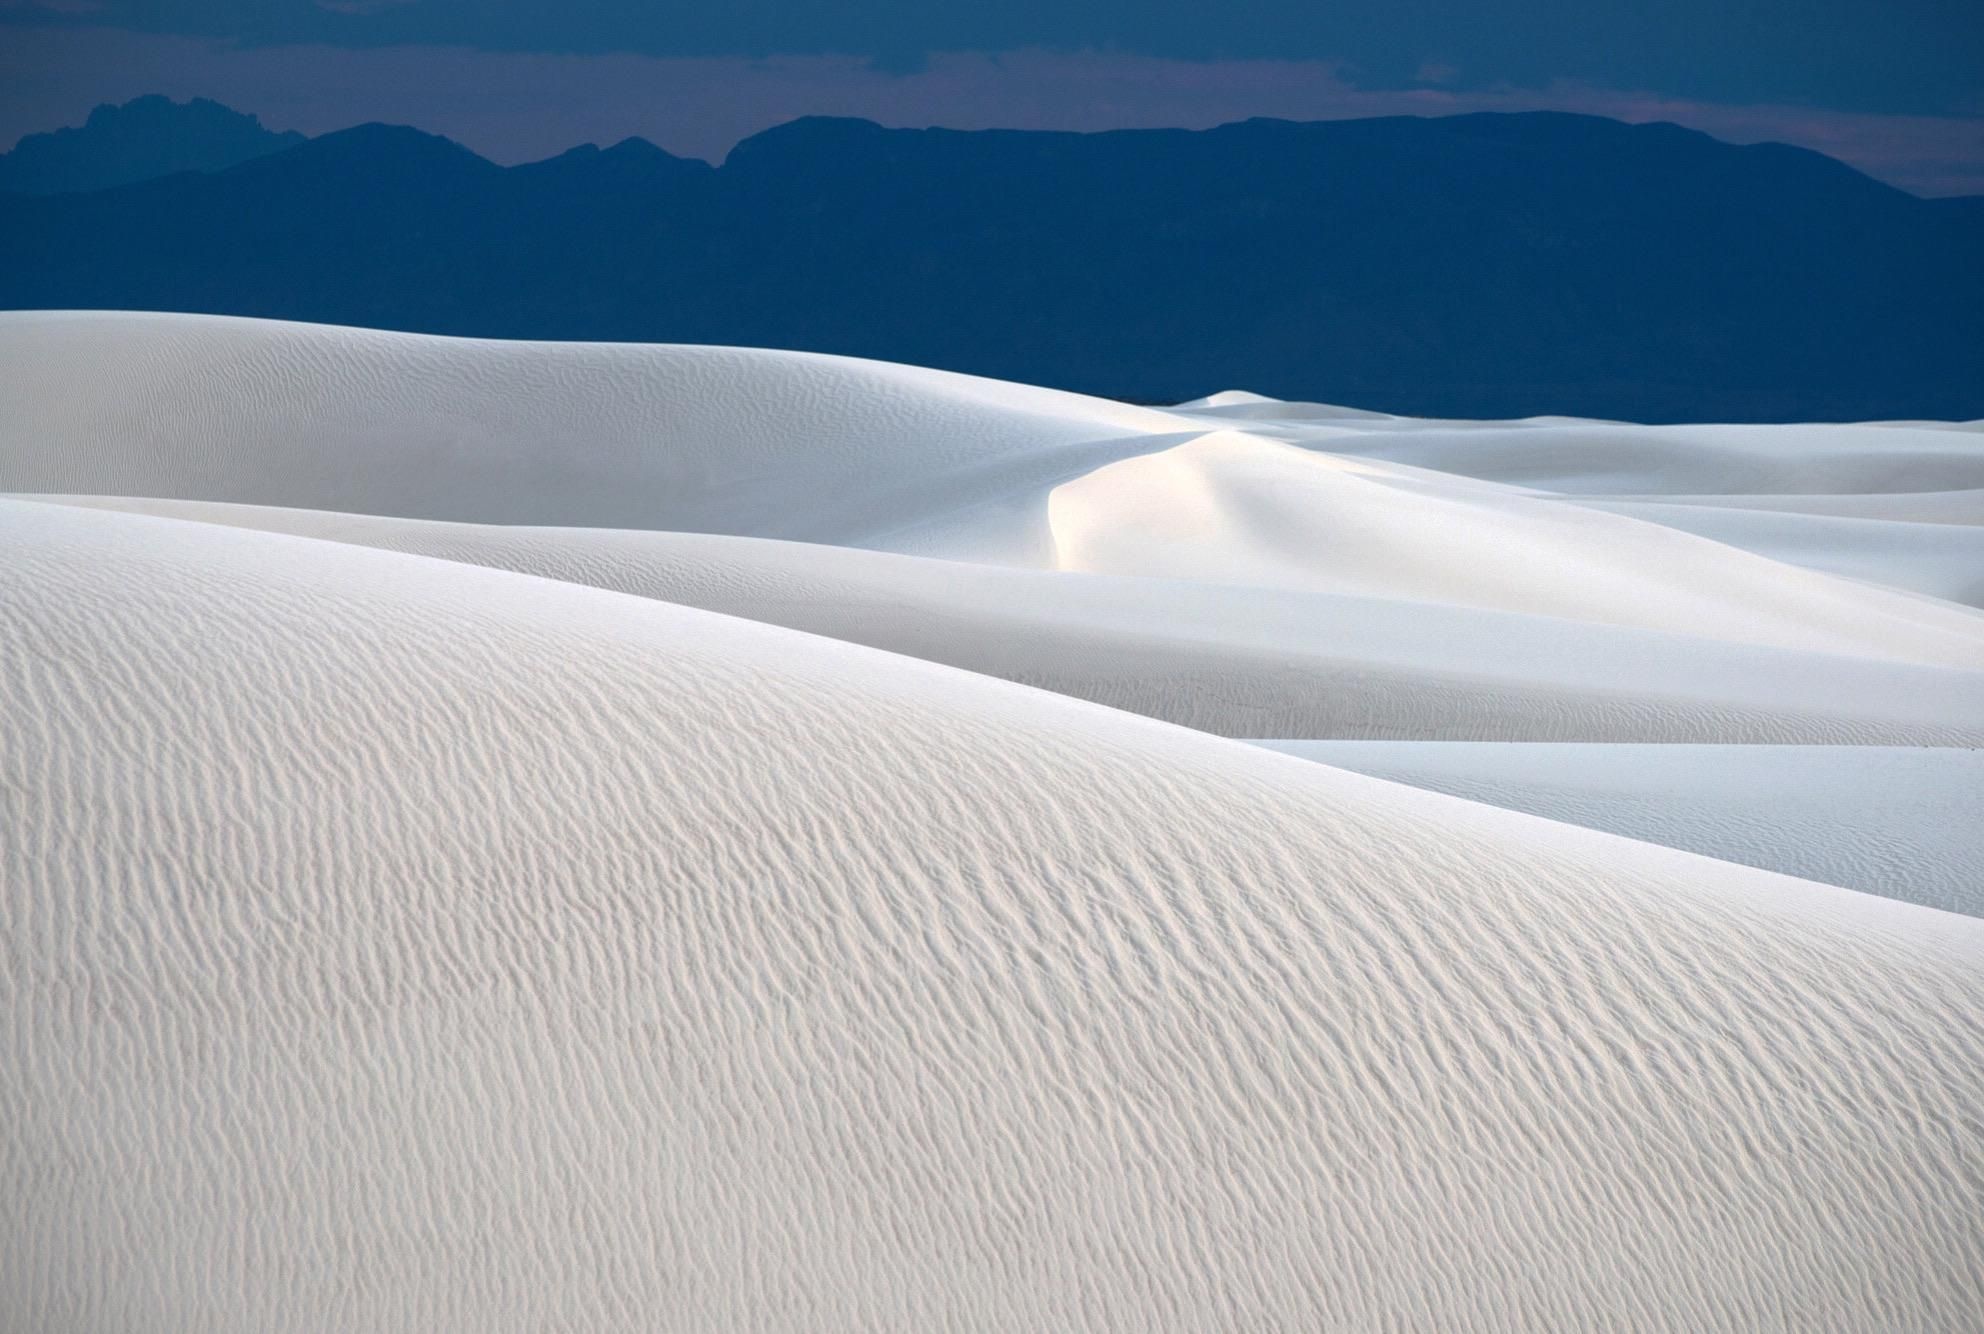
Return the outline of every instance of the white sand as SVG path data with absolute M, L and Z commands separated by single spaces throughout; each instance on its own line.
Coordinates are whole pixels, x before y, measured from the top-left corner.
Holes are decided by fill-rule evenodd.
M 1869 582 L 1902 588 L 1975 607 L 1984 604 L 1984 511 L 1969 522 L 1896 520 L 1687 503 L 1679 504 L 1638 501 L 1604 501 L 1598 507 L 1712 539 L 1785 562 Z
M 1984 620 L 1975 613 L 1761 557 L 1669 527 L 1551 499 L 1373 472 L 1366 462 L 1225 430 L 1101 468 L 1054 491 L 1050 509 L 1060 568 L 1347 593 L 1494 609 L 1796 649 L 1961 666 L 1984 664 Z
M 1285 752 L 1389 780 L 1762 868 L 1975 916 L 1984 914 L 1984 750 L 1859 746 L 1494 744 L 1427 742 L 1296 741 L 1261 743 Z
M 1081 575 L 944 561 L 860 550 L 701 534 L 471 525 L 145 498 L 58 497 L 64 503 L 171 516 L 361 544 L 519 571 L 739 615 L 966 668 L 1226 735 L 1428 739 L 1984 745 L 1984 673 L 1795 651 L 1547 617 L 1404 600 L 1152 578 Z
M 1935 424 L 1769 428 L 1426 422 L 1228 394 L 1161 412 L 872 362 L 725 349 L 481 343 L 188 316 L 0 315 L 0 491 L 0 551 L 0 1330 L 120 1331 L 791 1329 L 1965 1329 L 1984 1302 L 1984 921 L 1893 899 L 1976 909 L 1975 755 L 1984 727 L 1984 616 L 1971 606 L 1979 433 Z M 1205 734 L 1321 740 L 1324 759 L 1727 856 L 1722 861 L 1376 779 Z M 1739 859 L 1858 884 L 1892 900 L 1733 864 Z
M 1351 1326 L 1956 1327 L 1984 1300 L 1977 1194 L 1984 1066 L 1984 925 L 1409 791 L 975 676 L 641 599 L 395 554 L 160 519 L 18 504 L 5 507 L 6 821 L 5 1099 L 0 1287 L 25 1328 L 779 1328 Z

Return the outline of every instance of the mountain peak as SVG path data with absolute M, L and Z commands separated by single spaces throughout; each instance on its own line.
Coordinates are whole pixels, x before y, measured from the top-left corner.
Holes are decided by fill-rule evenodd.
M 0 189 L 30 194 L 49 194 L 101 189 L 187 171 L 213 172 L 306 142 L 295 132 L 275 133 L 262 126 L 258 118 L 201 97 L 182 104 L 152 93 L 118 105 L 102 104 L 93 109 L 82 126 L 29 135 L 0 158 Z
M 499 171 L 494 164 L 453 140 L 408 126 L 373 122 L 321 135 L 278 159 L 286 166 L 342 164 L 361 164 L 372 170 L 418 169 Z
M 604 149 L 593 143 L 582 144 L 548 159 L 522 164 L 508 170 L 525 178 L 549 178 L 573 175 L 614 178 L 624 181 L 639 179 L 666 179 L 710 171 L 709 164 L 699 159 L 679 157 L 640 137 L 627 137 Z
M 891 132 L 877 123 L 863 118 L 817 115 L 808 115 L 770 127 L 742 140 L 731 149 L 725 164 L 741 159 L 747 160 L 765 153 L 812 148 L 821 144 L 870 139 Z

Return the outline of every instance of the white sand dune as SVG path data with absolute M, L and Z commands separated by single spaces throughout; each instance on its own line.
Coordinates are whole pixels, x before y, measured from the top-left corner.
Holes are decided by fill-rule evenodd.
M 1738 509 L 1727 506 L 1615 500 L 1594 502 L 1595 507 L 1689 533 L 1801 567 L 1911 591 L 1973 607 L 1984 606 L 1984 512 L 1973 522 L 1919 521 Z
M 1111 456 L 1111 442 L 1192 429 L 1162 413 L 1068 394 L 885 363 L 756 349 L 472 341 L 198 315 L 0 313 L 0 471 L 6 489 L 176 497 L 460 520 L 715 531 L 814 540 L 846 540 L 915 515 L 983 502 L 988 493 L 1080 468 L 1079 458 Z
M 1555 419 L 1513 423 L 1421 423 L 1394 418 L 1381 424 L 1334 423 L 1346 427 L 1364 426 L 1356 452 L 1458 475 L 1541 488 L 1568 495 L 1773 494 L 1828 496 L 1984 489 L 1984 459 L 1978 432 L 1920 425 L 1712 425 L 1656 426 Z
M 1423 742 L 1294 741 L 1261 743 L 1278 750 L 1368 775 L 1739 863 L 1975 916 L 1984 916 L 1984 750 L 1855 746 L 1500 744 Z
M 1984 436 L 1972 424 L 1653 428 L 1587 421 L 1432 422 L 1230 392 L 1162 411 L 876 362 L 742 349 L 495 343 L 192 316 L 0 313 L 0 572 L 0 1330 L 1247 1329 L 1968 1329 L 1984 1306 L 1984 919 L 1976 890 L 1984 699 Z
M 1762 557 L 1662 525 L 1547 499 L 1455 488 L 1429 489 L 1370 474 L 1361 463 L 1239 433 L 1219 431 L 1166 450 L 1115 462 L 1054 490 L 1050 509 L 1060 568 L 1339 592 L 1489 608 L 1791 648 L 1957 666 L 1984 664 L 1984 616 L 1932 600 L 1919 600 Z
M 1984 666 L 1984 614 L 1919 589 L 1971 590 L 1960 568 L 1973 546 L 1873 539 L 1850 575 L 1787 561 L 1815 544 L 1768 537 L 1746 543 L 1724 523 L 1717 539 L 1508 484 L 1544 470 L 1588 499 L 1594 474 L 1642 485 L 1656 473 L 1701 489 L 1721 456 L 1723 490 L 1761 470 L 1779 483 L 1812 439 L 1813 478 L 1961 486 L 1977 458 L 1976 433 L 1905 427 L 1647 428 L 1568 422 L 1490 430 L 1341 413 L 1280 431 L 1301 446 L 1222 428 L 1186 410 L 1161 412 L 965 377 L 839 358 L 707 348 L 487 343 L 205 317 L 18 313 L 0 321 L 0 489 L 163 497 L 427 518 L 685 531 L 810 540 L 982 563 L 1342 594 L 1502 611 L 1740 644 L 1967 669 Z M 1912 562 L 1923 568 L 1895 583 L 1867 583 L 1870 565 L 1893 571 Z
M 1603 498 L 1617 503 L 1650 502 L 1697 507 L 1720 507 L 1733 509 L 1917 523 L 1984 525 L 1984 488 L 1939 491 L 1828 495 L 1770 494 L 1625 496 Z
M 928 1328 L 1961 1328 L 1984 1303 L 1984 924 L 1417 792 L 973 675 L 648 600 L 447 562 L 198 523 L 13 502 L 0 505 L 0 753 L 6 764 L 0 953 L 0 1296 L 17 1328 L 80 1330 Z
M 1419 739 L 1984 745 L 1984 674 L 1770 648 L 1448 605 L 1177 580 L 1069 574 L 925 559 L 887 553 L 700 534 L 473 525 L 145 498 L 51 497 L 67 504 L 149 513 L 367 545 L 566 580 L 768 622 L 964 668 L 1225 735 Z

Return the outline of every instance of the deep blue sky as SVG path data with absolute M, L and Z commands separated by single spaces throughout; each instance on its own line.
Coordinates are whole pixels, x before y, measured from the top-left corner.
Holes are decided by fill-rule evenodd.
M 1984 185 L 1984 1 L 1964 0 L 1392 0 L 1336 4 L 1270 0 L 1004 0 L 966 5 L 927 0 L 257 0 L 0 0 L 0 147 L 29 130 L 77 121 L 93 103 L 153 91 L 210 95 L 309 133 L 368 118 L 413 119 L 511 161 L 589 138 L 640 132 L 679 151 L 717 156 L 740 134 L 812 109 L 923 124 L 1196 124 L 1253 112 L 1310 116 L 1545 105 L 1692 122 L 1732 138 L 1785 137 L 1838 153 L 1892 179 L 1942 193 Z

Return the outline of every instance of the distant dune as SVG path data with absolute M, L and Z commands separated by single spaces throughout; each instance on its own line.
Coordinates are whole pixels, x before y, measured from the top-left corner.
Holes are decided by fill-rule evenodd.
M 1978 432 L 1950 424 L 1650 428 L 1588 421 L 1434 422 L 1228 393 L 1162 410 L 857 359 L 705 347 L 490 343 L 198 316 L 0 315 L 0 740 L 0 1328 L 83 1330 L 990 1329 L 1964 1329 L 1984 1297 L 1984 925 L 1972 804 L 1984 710 Z

